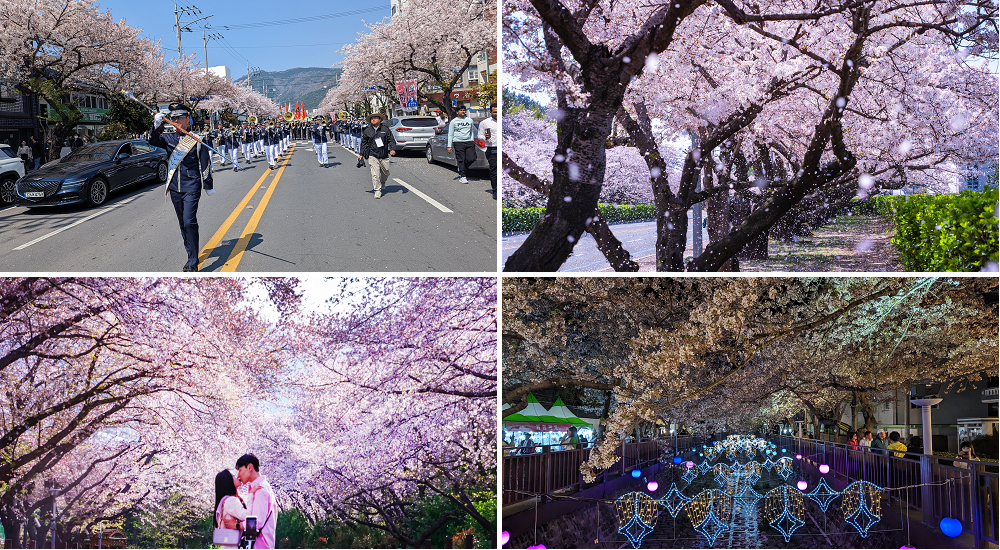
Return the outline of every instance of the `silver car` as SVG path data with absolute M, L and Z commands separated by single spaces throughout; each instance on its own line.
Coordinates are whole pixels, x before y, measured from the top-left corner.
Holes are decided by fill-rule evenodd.
M 395 117 L 389 120 L 388 126 L 397 144 L 397 150 L 411 149 L 422 150 L 426 145 L 428 140 L 435 135 L 435 131 L 442 127 L 435 117 L 425 116 L 405 116 L 403 117 Z
M 448 129 L 446 126 L 437 130 L 434 136 L 427 143 L 425 152 L 428 163 L 441 162 L 457 167 L 457 162 L 455 158 L 454 149 L 450 152 L 447 151 Z M 489 170 L 489 165 L 483 150 L 476 146 L 477 156 L 476 161 L 468 168 L 473 169 L 480 169 Z M 478 136 L 478 123 L 475 123 L 474 136 Z

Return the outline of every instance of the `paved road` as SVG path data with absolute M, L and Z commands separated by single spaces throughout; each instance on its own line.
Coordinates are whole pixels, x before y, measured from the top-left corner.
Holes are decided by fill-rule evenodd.
M 215 195 L 202 197 L 198 215 L 201 237 L 201 272 L 311 272 L 428 272 L 433 271 L 494 272 L 497 267 L 497 203 L 492 196 L 487 172 L 473 172 L 469 185 L 460 184 L 454 167 L 427 164 L 421 153 L 403 153 L 392 160 L 384 197 L 375 200 L 368 168 L 356 168 L 355 154 L 334 143 L 329 144 L 329 168 L 320 167 L 310 142 L 296 142 L 277 170 L 269 171 L 264 160 L 257 158 L 247 170 L 236 173 L 227 167 L 216 171 Z M 78 206 L 34 209 L 11 207 L 0 210 L 0 270 L 7 272 L 179 272 L 186 258 L 173 207 L 159 185 L 152 185 L 113 195 L 105 206 L 92 209 Z
M 656 223 L 651 221 L 614 224 L 610 225 L 611 230 L 630 254 L 632 259 L 637 261 L 655 257 Z M 586 272 L 613 271 L 608 261 L 597 247 L 595 239 L 588 233 L 584 233 L 570 256 L 559 269 L 560 272 Z M 505 235 L 502 239 L 502 258 L 504 263 L 513 252 L 523 244 L 529 232 Z M 691 229 L 692 213 L 688 210 L 688 239 L 684 257 L 691 257 L 693 249 L 693 235 Z M 703 228 L 703 243 L 707 244 L 709 240 L 707 229 Z

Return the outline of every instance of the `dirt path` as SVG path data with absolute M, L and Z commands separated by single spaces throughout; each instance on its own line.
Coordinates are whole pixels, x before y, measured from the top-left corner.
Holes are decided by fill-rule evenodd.
M 896 232 L 891 218 L 879 216 L 843 216 L 816 230 L 813 236 L 798 239 L 798 242 L 780 242 L 772 239 L 769 244 L 769 259 L 762 261 L 741 261 L 741 271 L 748 272 L 892 272 L 905 271 L 899 260 L 899 254 L 890 241 Z M 655 271 L 655 255 L 636 259 L 640 264 L 640 271 Z M 688 249 L 686 256 L 691 255 Z
M 800 272 L 872 272 L 905 271 L 899 260 L 899 254 L 890 241 L 896 232 L 891 218 L 878 216 L 843 216 L 814 231 L 814 236 L 799 239 L 795 242 L 783 242 L 771 240 L 769 244 L 769 259 L 764 261 L 741 261 L 741 270 L 746 272 L 777 271 Z

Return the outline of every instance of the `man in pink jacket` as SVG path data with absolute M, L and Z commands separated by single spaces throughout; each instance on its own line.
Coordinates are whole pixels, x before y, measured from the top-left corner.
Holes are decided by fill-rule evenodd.
M 275 532 L 278 512 L 273 492 L 265 477 L 259 474 L 259 460 L 252 454 L 246 454 L 238 459 L 236 466 L 238 471 L 237 475 L 241 483 L 249 484 L 250 502 L 248 516 L 257 516 L 257 528 L 261 533 L 252 548 L 259 549 L 275 549 Z

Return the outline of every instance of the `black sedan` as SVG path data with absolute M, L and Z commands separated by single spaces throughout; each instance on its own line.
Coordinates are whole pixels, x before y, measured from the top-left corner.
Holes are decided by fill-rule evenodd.
M 106 202 L 110 193 L 130 185 L 151 181 L 165 182 L 167 175 L 167 153 L 163 148 L 154 147 L 142 140 L 101 142 L 81 147 L 61 159 L 48 163 L 30 174 L 18 180 L 15 185 L 15 201 L 18 206 L 35 207 L 72 204 L 84 202 L 91 206 L 99 206 Z

